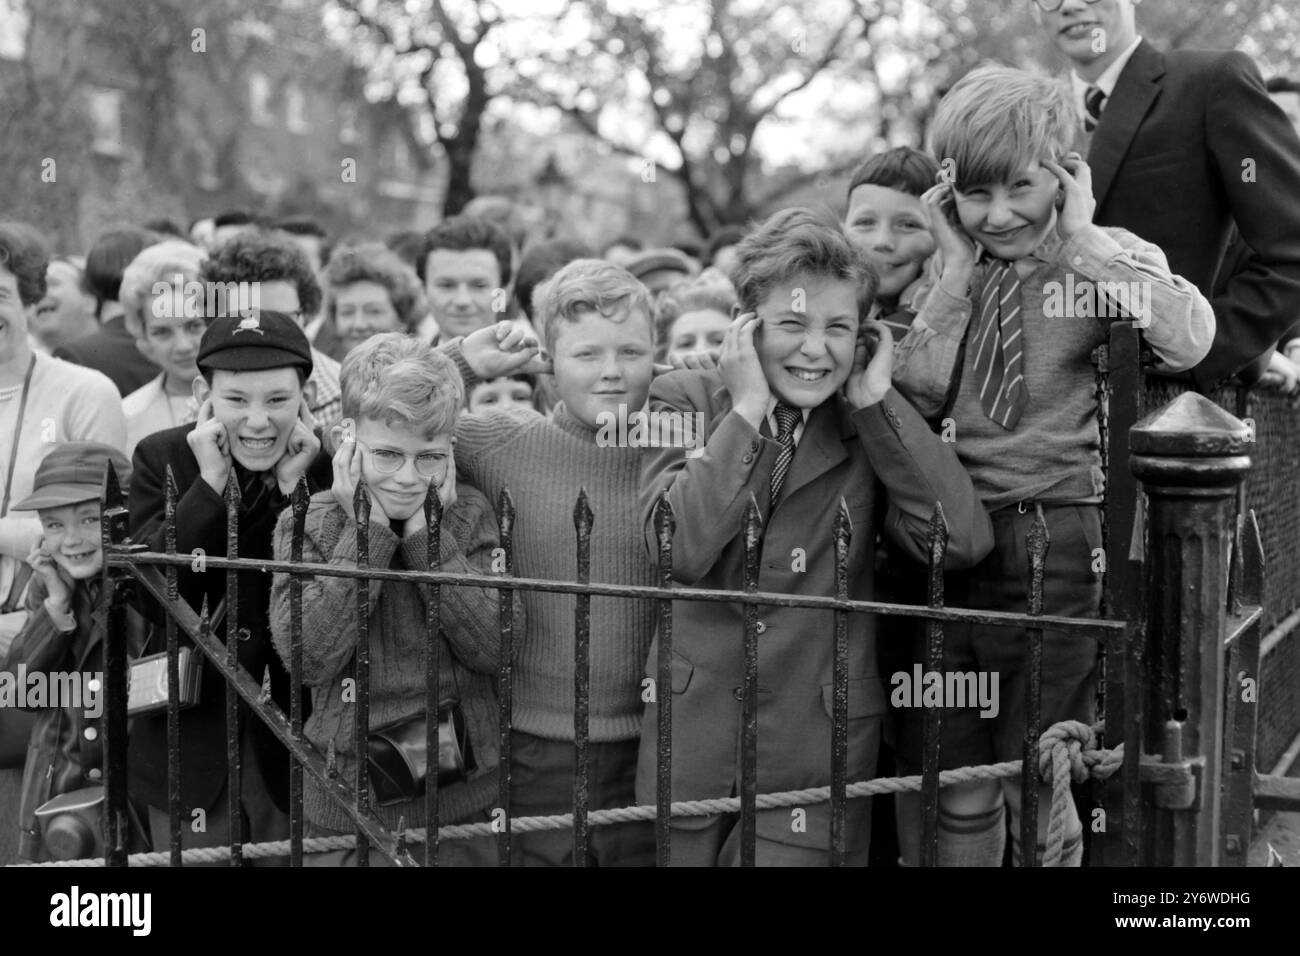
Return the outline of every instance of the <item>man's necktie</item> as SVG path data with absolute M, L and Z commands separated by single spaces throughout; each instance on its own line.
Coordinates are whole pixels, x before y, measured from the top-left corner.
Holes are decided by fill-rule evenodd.
M 1013 264 L 1004 260 L 991 259 L 980 298 L 980 320 L 975 339 L 975 373 L 979 389 L 981 406 L 989 417 L 1008 430 L 1013 429 L 1021 417 L 1028 398 L 1023 377 L 1023 354 L 1021 302 L 1021 284 Z
M 771 475 L 770 486 L 770 503 L 774 507 L 790 466 L 795 449 L 794 432 L 802 417 L 801 411 L 796 407 L 785 404 L 778 404 L 774 413 L 778 429 L 777 439 L 781 444 L 781 449 Z
M 1085 92 L 1084 101 L 1086 114 L 1085 119 L 1085 130 L 1089 133 L 1093 132 L 1099 123 L 1104 102 L 1107 98 L 1105 93 L 1098 87 L 1090 85 Z

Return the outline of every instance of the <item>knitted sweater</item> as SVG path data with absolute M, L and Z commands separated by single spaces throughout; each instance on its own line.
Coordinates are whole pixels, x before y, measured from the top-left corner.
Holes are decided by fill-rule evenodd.
M 446 823 L 462 820 L 491 806 L 497 797 L 498 729 L 495 685 L 500 647 L 496 590 L 451 586 L 441 587 L 440 699 L 460 699 L 477 768 L 464 782 L 439 787 L 440 815 Z M 343 681 L 352 677 L 357 633 L 357 579 L 322 576 L 304 581 L 302 598 L 303 680 L 312 690 L 312 712 L 303 732 L 323 754 L 334 741 L 341 779 L 351 784 L 355 770 L 353 694 L 345 695 Z M 425 676 L 424 655 L 426 606 L 420 587 L 403 582 L 370 582 L 370 728 L 376 728 L 425 712 Z M 498 546 L 495 518 L 485 497 L 473 488 L 458 483 L 456 503 L 445 513 L 441 531 L 440 571 L 488 573 L 493 549 Z M 357 564 L 356 526 L 327 490 L 312 497 L 306 520 L 303 561 L 353 567 Z M 402 541 L 387 524 L 368 526 L 371 567 L 419 570 L 426 567 L 427 529 Z M 276 573 L 272 587 L 271 626 L 275 648 L 288 668 L 290 659 L 290 618 L 289 575 Z M 307 779 L 304 784 L 304 810 L 308 821 L 333 830 L 351 830 L 351 820 L 326 792 Z M 390 828 L 404 816 L 410 825 L 423 818 L 423 799 L 375 809 Z M 275 559 L 289 560 L 292 543 L 292 511 L 285 510 L 275 530 Z M 515 621 L 522 621 L 522 608 L 516 596 Z
M 637 491 L 643 449 L 632 447 L 600 447 L 595 432 L 574 418 L 561 402 L 549 419 L 533 413 L 464 414 L 457 423 L 456 461 L 458 472 L 497 503 L 500 492 L 508 487 L 515 506 L 515 571 L 518 576 L 576 581 L 576 535 L 573 514 L 579 491 L 585 488 L 594 517 L 591 538 L 591 578 L 594 582 L 655 586 L 658 576 L 640 541 Z M 591 597 L 589 730 L 593 741 L 622 741 L 638 738 L 642 715 L 641 680 L 656 621 L 654 602 L 595 596 Z M 575 595 L 526 591 L 527 626 L 516 654 L 513 711 L 515 728 L 551 740 L 574 740 L 573 697 Z

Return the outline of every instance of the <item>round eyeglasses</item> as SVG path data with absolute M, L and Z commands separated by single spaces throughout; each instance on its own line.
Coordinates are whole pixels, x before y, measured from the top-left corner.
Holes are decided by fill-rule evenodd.
M 417 473 L 426 479 L 444 476 L 448 453 L 444 452 L 429 452 L 412 456 L 392 449 L 374 448 L 358 440 L 357 444 L 369 452 L 373 466 L 378 473 L 385 474 L 394 474 L 400 470 L 408 459 L 414 458 Z

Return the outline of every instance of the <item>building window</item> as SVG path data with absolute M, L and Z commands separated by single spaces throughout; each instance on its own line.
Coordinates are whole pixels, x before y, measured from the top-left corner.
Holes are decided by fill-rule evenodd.
M 306 113 L 306 98 L 301 88 L 296 84 L 291 84 L 286 91 L 286 122 L 289 130 L 294 133 L 303 134 L 309 132 L 310 128 Z
M 89 92 L 89 112 L 92 134 L 92 150 L 99 154 L 109 156 L 120 156 L 123 152 L 122 109 L 122 94 L 121 90 L 102 88 L 91 88 Z
M 260 126 L 271 126 L 275 120 L 270 106 L 271 92 L 270 81 L 265 75 L 259 72 L 252 72 L 249 77 L 250 116 L 253 123 Z

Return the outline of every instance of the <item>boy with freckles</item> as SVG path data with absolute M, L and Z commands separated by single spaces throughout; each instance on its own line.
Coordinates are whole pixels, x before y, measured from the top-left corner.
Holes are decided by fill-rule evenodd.
M 135 450 L 129 505 L 131 538 L 155 551 L 165 551 L 165 474 L 170 465 L 178 490 L 175 520 L 177 552 L 227 555 L 225 488 L 232 474 L 240 488 L 238 557 L 271 559 L 273 531 L 301 476 L 306 476 L 311 494 L 331 486 L 332 465 L 315 430 L 303 388 L 313 368 L 312 351 L 300 326 L 287 314 L 266 310 L 213 319 L 200 341 L 194 388 L 199 420 L 145 437 Z M 205 667 L 199 704 L 181 713 L 182 831 L 185 848 L 229 843 L 224 682 L 213 667 Z M 286 751 L 261 722 L 248 716 L 241 703 L 243 839 L 249 841 L 285 839 L 288 833 L 288 761 Z M 273 649 L 268 623 L 271 575 L 241 571 L 237 619 L 226 624 L 248 635 L 239 645 L 239 663 L 258 682 L 269 670 L 273 700 L 287 712 L 290 682 Z M 137 720 L 131 735 L 132 794 L 148 806 L 155 846 L 167 846 L 167 743 L 165 715 Z M 205 599 L 213 611 L 226 595 L 226 572 L 185 567 L 179 571 L 180 596 L 197 612 Z M 206 812 L 206 830 L 196 833 L 190 825 L 198 808 Z M 224 640 L 227 628 L 214 628 L 214 637 Z
M 1104 493 L 1092 351 L 1108 340 L 1110 322 L 1131 317 L 1164 367 L 1175 372 L 1193 367 L 1210 351 L 1215 325 L 1210 303 L 1186 280 L 1171 273 L 1162 250 L 1125 230 L 1095 226 L 1091 172 L 1078 154 L 1068 152 L 1079 120 L 1068 91 L 1054 81 L 1005 67 L 982 67 L 957 82 L 940 104 L 931 128 L 931 152 L 955 173 L 955 182 L 936 185 L 924 198 L 943 264 L 941 276 L 898 349 L 893 382 L 923 414 L 952 416 L 956 450 L 993 522 L 996 544 L 988 559 L 966 574 L 948 576 L 944 600 L 957 607 L 1026 612 L 1029 583 L 1026 538 L 1038 513 L 1051 536 L 1044 575 L 1043 613 L 1081 618 L 1099 615 L 1102 581 L 1093 564 L 1102 547 L 1100 507 Z M 1002 704 L 996 717 L 982 718 L 977 708 L 944 711 L 941 750 L 943 768 L 1020 759 L 1026 722 L 1027 638 L 1023 630 L 973 625 L 946 626 L 943 671 L 997 673 Z M 1010 809 L 1013 857 L 1019 858 L 1019 781 L 965 784 L 940 792 L 940 865 L 1000 865 L 1005 847 L 1005 807 Z M 1063 720 L 1092 721 L 1097 648 L 1094 639 L 1044 631 L 1041 728 Z M 900 763 L 920 763 L 921 713 L 900 713 Z M 920 819 L 907 824 L 900 800 L 900 842 L 905 863 L 917 861 Z M 1066 865 L 1079 865 L 1083 830 L 1072 808 L 1066 839 Z M 1045 838 L 1051 787 L 1039 799 L 1039 854 Z M 1060 307 L 1061 288 L 1081 290 Z
M 742 312 L 727 331 L 717 369 L 669 372 L 650 387 L 650 411 L 703 414 L 707 438 L 701 455 L 680 447 L 649 449 L 642 460 L 639 517 L 649 555 L 658 557 L 654 505 L 665 487 L 675 514 L 674 579 L 685 587 L 740 589 L 744 583 L 743 517 L 751 498 L 757 501 L 763 522 L 758 589 L 789 594 L 831 596 L 835 593 L 834 525 L 841 497 L 846 501 L 853 532 L 847 560 L 851 598 L 870 601 L 877 529 L 890 536 L 911 559 L 926 561 L 928 521 L 941 503 L 950 529 L 947 567 L 969 567 L 987 554 L 992 540 L 987 517 L 954 453 L 891 386 L 893 344 L 888 325 L 865 318 L 875 296 L 876 279 L 859 249 L 835 222 L 803 208 L 778 212 L 740 243 L 734 275 Z M 657 692 L 673 694 L 672 799 L 678 801 L 735 796 L 740 791 L 744 606 L 683 600 L 674 606 L 672 687 Z M 833 612 L 763 606 L 758 624 L 757 779 L 759 793 L 830 785 L 833 702 Z M 852 782 L 873 777 L 886 699 L 876 657 L 874 621 L 863 614 L 849 618 L 848 773 Z M 795 827 L 789 809 L 758 811 L 756 857 L 759 865 L 826 865 L 830 854 L 830 804 L 808 805 L 804 827 Z M 739 816 L 733 814 L 674 818 L 671 846 L 673 865 L 737 865 L 741 855 Z M 651 702 L 643 721 L 637 780 L 639 803 L 655 802 L 658 704 Z M 869 852 L 870 800 L 851 800 L 845 830 L 848 863 L 865 866 Z M 649 650 L 645 674 L 657 674 L 658 642 Z

